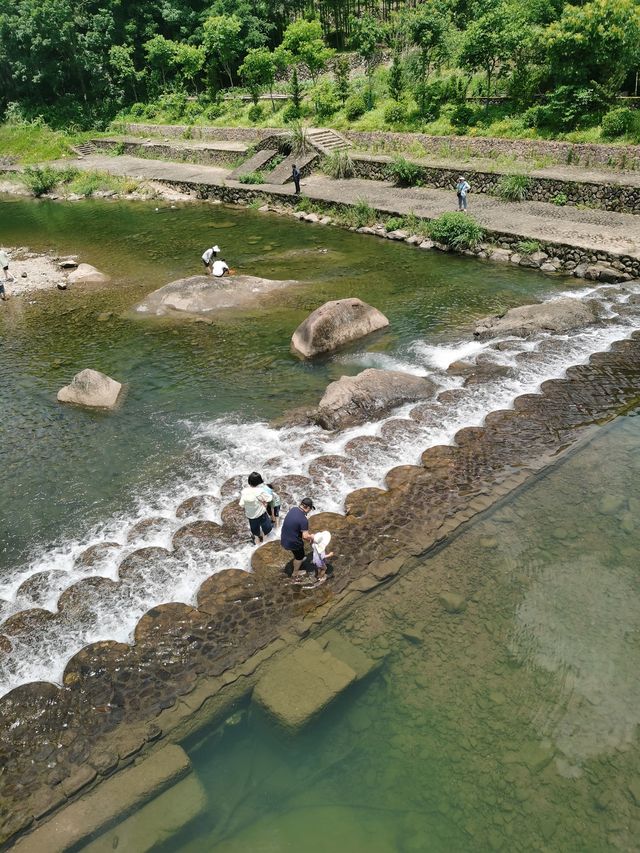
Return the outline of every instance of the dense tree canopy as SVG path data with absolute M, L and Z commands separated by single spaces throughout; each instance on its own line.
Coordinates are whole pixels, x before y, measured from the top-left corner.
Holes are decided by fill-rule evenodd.
M 110 120 L 122 107 L 168 95 L 210 97 L 212 104 L 220 90 L 244 84 L 256 102 L 261 92 L 272 89 L 279 73 L 296 70 L 301 79 L 311 79 L 319 109 L 349 101 L 348 66 L 334 52 L 350 46 L 362 59 L 370 94 L 374 72 L 385 50 L 395 56 L 390 88 L 397 102 L 410 92 L 425 115 L 435 98 L 453 90 L 445 78 L 454 74 L 465 93 L 475 74 L 488 98 L 498 86 L 524 108 L 536 105 L 565 105 L 576 99 L 594 104 L 608 101 L 628 80 L 634 80 L 640 63 L 640 0 L 432 0 L 227 0 L 0 0 L 0 113 L 14 102 L 28 115 L 43 115 L 49 120 L 89 124 Z M 332 68 L 337 69 L 335 85 L 319 78 Z

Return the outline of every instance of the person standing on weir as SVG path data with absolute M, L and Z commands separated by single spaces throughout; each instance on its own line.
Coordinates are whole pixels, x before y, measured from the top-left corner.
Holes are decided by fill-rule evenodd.
M 291 551 L 293 558 L 293 571 L 291 577 L 291 582 L 298 583 L 307 579 L 300 570 L 305 558 L 305 541 L 313 542 L 313 535 L 308 532 L 309 523 L 307 517 L 310 511 L 315 509 L 312 499 L 307 497 L 301 500 L 299 506 L 290 508 L 283 522 L 281 534 L 281 544 L 284 549 Z
M 300 194 L 301 190 L 300 189 L 300 185 L 301 173 L 296 164 L 292 164 L 292 179 L 294 183 L 295 189 L 295 194 Z

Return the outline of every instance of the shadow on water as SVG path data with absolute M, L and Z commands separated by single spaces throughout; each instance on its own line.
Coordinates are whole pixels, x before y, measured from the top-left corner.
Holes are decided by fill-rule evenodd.
M 78 255 L 114 277 L 109 287 L 42 293 L 3 304 L 0 314 L 0 343 L 4 368 L 0 392 L 1 498 L 11 504 L 11 530 L 0 531 L 0 569 L 24 559 L 31 549 L 72 538 L 114 512 L 126 512 L 142 498 L 149 499 L 199 465 L 195 433 L 201 425 L 227 415 L 251 422 L 276 417 L 287 409 L 317 401 L 328 381 L 371 365 L 406 363 L 407 349 L 416 339 L 445 340 L 467 335 L 471 318 L 518 304 L 567 285 L 531 272 L 430 253 L 330 228 L 315 227 L 250 211 L 206 205 L 185 205 L 157 214 L 155 203 L 87 202 L 76 204 L 11 200 L 0 203 L 0 229 L 3 245 L 28 245 L 35 250 Z M 202 248 L 217 241 L 233 267 L 254 275 L 301 278 L 306 284 L 288 291 L 276 305 L 205 325 L 148 324 L 127 319 L 127 312 L 147 292 L 177 278 L 200 272 Z M 387 334 L 313 365 L 301 362 L 289 352 L 290 335 L 303 318 L 325 300 L 356 295 L 384 310 L 392 322 Z M 112 415 L 93 414 L 56 403 L 57 390 L 83 367 L 96 368 L 122 381 L 127 388 L 125 404 Z
M 640 418 L 628 416 L 617 421 L 514 498 L 496 508 L 398 582 L 360 604 L 338 629 L 370 656 L 386 660 L 383 669 L 357 691 L 347 694 L 297 739 L 283 738 L 248 705 L 239 707 L 222 729 L 198 744 L 188 744 L 194 767 L 208 795 L 205 813 L 161 850 L 194 853 L 205 849 L 229 853 L 342 850 L 351 852 L 530 850 L 576 851 L 636 850 L 640 831 L 639 711 L 640 584 L 636 559 L 640 542 Z M 464 612 L 446 612 L 440 595 L 447 590 L 465 597 Z

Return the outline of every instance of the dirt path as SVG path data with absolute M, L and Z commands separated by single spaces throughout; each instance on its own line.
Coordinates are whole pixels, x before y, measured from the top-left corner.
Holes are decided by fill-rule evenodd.
M 513 203 L 478 194 L 469 197 L 469 211 L 480 224 L 488 229 L 518 236 L 524 239 L 557 242 L 586 249 L 640 257 L 640 217 L 628 214 L 555 205 L 542 202 Z M 322 175 L 314 175 L 303 180 L 303 192 L 310 198 L 329 202 L 354 203 L 362 199 L 375 208 L 389 213 L 406 214 L 413 213 L 418 217 L 431 218 L 456 208 L 455 192 L 426 188 L 399 189 L 386 182 L 358 179 L 335 181 Z M 199 185 L 242 187 L 239 183 L 227 179 L 230 170 L 224 168 L 146 159 L 127 156 L 117 157 L 96 155 L 65 163 L 87 170 L 99 170 L 122 176 Z M 275 195 L 289 196 L 294 191 L 291 185 L 279 186 L 263 184 L 259 188 Z

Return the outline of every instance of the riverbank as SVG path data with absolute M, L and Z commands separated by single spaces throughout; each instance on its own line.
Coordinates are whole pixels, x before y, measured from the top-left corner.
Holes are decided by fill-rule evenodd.
M 65 272 L 60 266 L 60 259 L 51 257 L 47 255 L 31 252 L 27 247 L 5 247 L 10 260 L 9 273 L 14 279 L 5 285 L 7 298 L 20 297 L 41 291 L 67 287 L 67 276 Z

